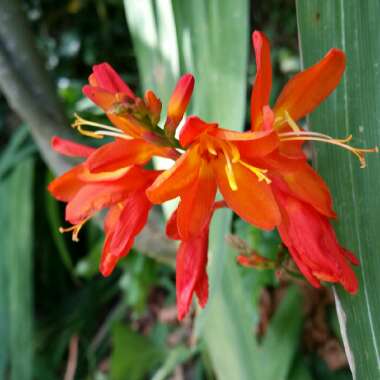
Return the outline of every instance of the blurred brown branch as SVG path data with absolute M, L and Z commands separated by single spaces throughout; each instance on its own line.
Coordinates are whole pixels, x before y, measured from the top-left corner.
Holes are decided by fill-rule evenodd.
M 42 157 L 47 165 L 56 175 L 65 171 L 71 166 L 69 161 L 58 155 L 50 148 L 50 141 L 52 136 L 57 135 L 67 138 L 74 137 L 68 125 L 62 106 L 56 93 L 54 85 L 45 69 L 43 61 L 37 50 L 33 34 L 23 11 L 19 0 L 0 1 L 0 88 L 11 108 L 27 125 L 40 151 Z M 162 229 L 158 229 L 158 212 L 153 212 L 147 226 L 136 241 L 136 248 L 140 251 L 161 261 L 174 263 L 175 244 L 164 236 Z

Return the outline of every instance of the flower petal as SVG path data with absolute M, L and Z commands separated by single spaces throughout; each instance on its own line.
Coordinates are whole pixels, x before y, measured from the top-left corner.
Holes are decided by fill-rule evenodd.
M 234 144 L 238 149 L 241 156 L 247 159 L 257 157 L 264 156 L 270 153 L 276 149 L 279 145 L 279 141 L 277 133 L 275 130 L 271 130 L 252 132 L 240 132 L 222 129 L 218 129 L 215 133 L 215 136 L 222 139 Z
M 202 160 L 198 176 L 191 186 L 182 193 L 177 212 L 177 223 L 179 235 L 182 240 L 187 240 L 200 234 L 200 233 L 209 222 L 210 217 L 214 209 L 214 202 L 217 189 L 212 167 L 206 161 Z
M 166 234 L 170 239 L 175 240 L 180 240 L 180 237 L 178 232 L 177 221 L 177 208 L 171 215 L 168 220 L 166 226 Z
M 230 186 L 225 170 L 226 163 L 225 158 L 221 157 L 212 161 L 215 172 L 218 185 L 223 196 L 228 206 L 232 209 L 243 219 L 249 223 L 266 230 L 271 230 L 280 223 L 281 217 L 275 200 L 271 190 L 270 186 L 263 181 L 259 182 L 257 176 L 239 163 L 232 164 L 233 171 L 237 186 L 237 190 L 233 191 Z
M 207 301 L 208 295 L 208 284 L 206 268 L 207 264 L 208 236 L 208 227 L 197 237 L 181 243 L 177 253 L 176 266 L 176 287 L 177 299 L 178 319 L 181 320 L 186 316 L 189 310 L 194 291 L 195 291 L 199 299 L 201 307 L 204 307 Z
M 99 148 L 87 159 L 85 164 L 91 172 L 105 172 L 112 171 L 132 165 L 143 165 L 151 159 L 153 155 L 158 155 L 165 156 L 165 153 L 169 151 L 169 149 L 156 146 L 143 140 L 133 139 L 129 140 L 119 139 L 116 141 L 106 144 Z
M 276 102 L 274 109 L 276 119 L 285 120 L 285 112 L 288 112 L 291 117 L 296 121 L 313 111 L 325 98 L 331 94 L 338 85 L 344 72 L 346 59 L 344 53 L 338 49 L 331 49 L 321 61 L 296 75 L 286 84 Z
M 355 274 L 347 261 L 346 250 L 338 244 L 335 234 L 327 218 L 308 205 L 278 190 L 274 190 L 283 215 L 282 222 L 278 229 L 280 234 L 290 253 L 301 271 L 313 286 L 319 287 L 319 281 L 338 282 L 350 293 L 355 293 L 358 288 L 358 284 Z
M 186 147 L 190 145 L 193 142 L 200 137 L 200 135 L 207 132 L 213 134 L 218 129 L 218 124 L 214 123 L 207 123 L 198 117 L 196 116 L 189 116 L 183 126 L 180 132 L 179 139 L 181 146 Z
M 93 74 L 96 80 L 97 86 L 108 91 L 112 93 L 116 93 L 120 92 L 125 94 L 134 99 L 135 95 L 134 94 L 127 84 L 126 84 L 112 67 L 111 65 L 105 62 L 105 63 L 98 64 L 93 66 Z
M 100 273 L 105 277 L 109 276 L 113 271 L 116 265 L 120 258 L 111 254 L 110 246 L 116 225 L 119 223 L 120 215 L 124 207 L 122 203 L 111 206 L 105 218 L 104 224 L 105 236 L 105 240 L 102 252 L 99 268 Z
M 57 152 L 63 155 L 73 157 L 81 157 L 86 158 L 96 150 L 95 148 L 81 144 L 76 143 L 67 139 L 63 139 L 57 136 L 53 136 L 51 140 L 51 147 Z
M 83 94 L 95 104 L 101 108 L 105 111 L 106 111 L 110 110 L 113 106 L 115 102 L 115 95 L 112 93 L 108 91 L 101 89 L 97 87 L 93 87 L 89 85 L 85 85 L 82 89 Z
M 272 86 L 272 71 L 270 55 L 270 43 L 264 33 L 255 30 L 252 35 L 252 41 L 256 57 L 256 78 L 252 89 L 251 100 L 251 126 L 252 130 L 257 130 L 261 125 L 263 118 L 262 114 L 263 110 L 263 107 L 269 104 L 271 88 Z
M 120 215 L 119 223 L 116 225 L 110 246 L 110 250 L 111 254 L 118 257 L 125 256 L 133 245 L 135 236 L 139 234 L 147 222 L 149 212 L 152 206 L 143 191 L 137 191 L 129 197 L 127 199 L 124 203 L 124 208 Z
M 196 145 L 187 150 L 175 163 L 171 168 L 165 171 L 160 175 L 157 178 L 151 186 L 147 190 L 147 195 L 151 202 L 155 204 L 160 204 L 170 199 L 176 198 L 181 193 L 192 185 L 198 175 L 201 160 L 198 153 L 198 146 Z
M 329 190 L 325 182 L 309 164 L 303 159 L 290 159 L 281 155 L 277 152 L 275 152 L 265 158 L 265 162 L 271 173 L 275 176 L 280 176 L 280 180 L 273 178 L 273 182 L 276 186 L 280 186 L 282 190 L 289 193 L 312 206 L 321 213 L 330 218 L 337 217 L 332 207 L 332 198 Z M 281 180 L 285 182 L 285 186 L 281 184 Z M 257 164 L 260 165 L 260 160 Z
M 131 115 L 127 115 L 119 116 L 111 112 L 107 112 L 107 116 L 113 125 L 120 129 L 128 136 L 139 139 L 147 132 L 146 126 Z
M 147 90 L 144 96 L 144 100 L 150 114 L 151 119 L 153 124 L 157 124 L 159 122 L 162 108 L 162 104 L 161 102 L 156 96 L 153 91 L 149 90 Z
M 180 122 L 186 110 L 192 94 L 194 86 L 194 77 L 190 74 L 185 74 L 179 79 L 170 99 L 168 104 L 166 126 L 165 124 L 165 129 L 169 129 L 173 133 Z
M 81 179 L 80 181 L 80 176 L 85 168 L 82 164 L 74 167 L 62 175 L 53 180 L 48 186 L 48 191 L 58 200 L 66 202 L 70 201 L 85 184 Z
M 121 178 L 114 181 L 106 182 L 98 182 L 87 184 L 80 189 L 72 200 L 68 204 L 66 208 L 66 220 L 73 224 L 79 223 L 93 215 L 96 212 L 103 208 L 109 207 L 117 203 L 122 201 L 126 198 L 133 192 L 144 187 L 153 180 L 157 173 L 153 171 L 144 170 L 138 167 L 130 167 L 127 173 Z

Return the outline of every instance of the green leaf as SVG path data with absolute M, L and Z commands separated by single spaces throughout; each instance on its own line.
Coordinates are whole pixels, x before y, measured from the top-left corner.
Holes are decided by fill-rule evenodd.
M 0 360 L 0 378 L 8 367 L 10 375 L 6 378 L 13 380 L 32 380 L 32 358 L 33 354 L 32 333 L 33 320 L 32 301 L 32 253 L 33 241 L 32 237 L 33 211 L 33 177 L 34 163 L 33 159 L 28 159 L 18 164 L 5 180 L 0 183 L 0 198 L 7 201 L 1 203 L 0 214 L 1 227 L 0 234 L 0 239 L 2 247 L 2 253 L 0 259 L 1 286 L 0 291 L 0 335 L 1 339 Z
M 260 347 L 260 351 L 257 359 L 261 366 L 260 375 L 260 380 L 270 379 L 281 380 L 285 380 L 291 367 L 295 353 L 297 348 L 302 325 L 302 316 L 301 303 L 302 299 L 298 288 L 292 286 L 287 292 L 271 321 L 263 343 Z
M 165 380 L 175 369 L 178 365 L 190 359 L 194 352 L 188 348 L 180 345 L 180 346 L 173 348 L 169 353 L 166 358 L 164 363 L 157 371 L 152 378 L 152 380 Z
M 290 380 L 313 380 L 309 370 L 305 364 L 300 360 L 298 360 L 295 365 L 290 374 L 288 378 Z
M 164 352 L 157 347 L 147 338 L 130 330 L 129 328 L 117 323 L 113 328 L 112 334 L 113 352 L 111 358 L 111 378 L 114 380 L 143 380 L 161 360 Z
M 354 252 L 360 260 L 361 264 L 357 271 L 360 284 L 359 293 L 355 296 L 348 295 L 340 288 L 336 289 L 336 304 L 347 355 L 354 379 L 380 379 L 380 300 L 378 293 L 380 286 L 380 277 L 377 272 L 380 265 L 380 243 L 378 230 L 380 223 L 379 201 L 380 181 L 380 163 L 379 156 L 374 154 L 368 156 L 366 170 L 360 170 L 358 161 L 344 152 L 329 146 L 315 145 L 318 155 L 317 167 L 331 187 L 340 221 L 337 225 L 338 236 L 343 245 Z M 380 108 L 378 104 L 380 97 L 380 47 L 378 33 L 378 19 L 380 12 L 380 4 L 379 0 L 353 1 L 333 1 L 316 0 L 312 1 L 297 1 L 298 19 L 303 62 L 305 66 L 309 66 L 323 56 L 330 47 L 342 48 L 347 55 L 347 69 L 343 80 L 337 91 L 310 117 L 310 129 L 338 137 L 353 134 L 355 146 L 372 147 L 380 143 Z

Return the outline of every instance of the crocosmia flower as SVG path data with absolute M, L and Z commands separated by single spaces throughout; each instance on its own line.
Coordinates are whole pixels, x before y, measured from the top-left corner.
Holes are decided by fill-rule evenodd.
M 72 231 L 74 240 L 78 240 L 78 233 L 87 220 L 91 218 L 95 213 L 104 208 L 109 208 L 104 224 L 106 237 L 101 260 L 100 269 L 101 273 L 106 276 L 111 273 L 119 259 L 127 255 L 133 244 L 135 236 L 139 233 L 146 223 L 149 212 L 152 206 L 145 194 L 146 189 L 161 172 L 153 170 L 147 170 L 138 165 L 131 165 L 111 171 L 94 173 L 91 172 L 89 163 L 95 159 L 99 152 L 98 150 L 55 137 L 52 142 L 52 146 L 63 154 L 86 158 L 86 160 L 50 183 L 48 189 L 55 198 L 67 203 L 65 215 L 66 222 L 72 223 L 73 227 L 61 228 L 61 232 Z
M 267 175 L 271 180 L 271 186 L 281 213 L 281 222 L 278 228 L 281 237 L 298 267 L 313 286 L 320 287 L 320 281 L 341 283 L 348 292 L 355 293 L 359 287 L 354 273 L 349 264 L 359 265 L 354 255 L 339 245 L 329 219 L 334 219 L 336 215 L 332 208 L 332 199 L 327 186 L 323 180 L 309 165 L 302 151 L 302 144 L 306 141 L 313 141 L 329 143 L 349 150 L 359 158 L 362 167 L 365 166 L 364 154 L 378 149 L 362 149 L 354 148 L 347 144 L 351 138 L 337 139 L 315 132 L 305 131 L 295 122 L 314 110 L 338 85 L 345 69 L 345 54 L 337 49 L 331 49 L 321 61 L 290 79 L 280 94 L 272 110 L 269 103 L 272 81 L 269 40 L 262 32 L 254 32 L 252 36 L 253 44 L 256 53 L 257 73 L 251 96 L 251 131 L 275 131 L 279 139 L 278 149 L 262 159 L 254 160 L 253 164 L 264 167 L 268 170 Z
M 89 80 L 90 84 L 83 87 L 83 93 L 104 110 L 113 125 L 106 125 L 86 120 L 77 115 L 73 126 L 83 135 L 99 139 L 110 137 L 114 139 L 96 149 L 56 137 L 52 139 L 52 147 L 58 152 L 67 156 L 84 158 L 84 161 L 50 183 L 48 189 L 55 198 L 66 203 L 65 219 L 73 226 L 66 228 L 61 228 L 61 232 L 72 231 L 74 240 L 78 240 L 78 234 L 85 222 L 101 209 L 109 209 L 104 221 L 105 241 L 100 266 L 101 273 L 106 276 L 112 272 L 119 259 L 127 255 L 133 244 L 136 236 L 146 224 L 149 211 L 153 205 L 148 199 L 145 192 L 161 172 L 156 170 L 148 170 L 143 167 L 155 156 L 176 159 L 180 154 L 173 148 L 173 142 L 158 125 L 161 113 L 161 102 L 152 91 L 148 90 L 143 99 L 138 98 L 108 63 L 95 65 Z M 166 123 L 174 132 L 183 116 L 191 96 L 194 80 L 188 73 L 180 79 L 169 103 L 169 109 Z
M 181 198 L 177 213 L 177 224 L 180 237 L 185 240 L 198 235 L 203 229 L 209 220 L 213 209 L 216 192 L 219 187 L 227 205 L 246 221 L 264 229 L 272 229 L 279 224 L 280 220 L 279 210 L 270 186 L 270 181 L 266 174 L 267 171 L 259 166 L 254 166 L 249 163 L 253 158 L 263 157 L 278 148 L 278 141 L 277 134 L 273 131 L 264 131 L 244 133 L 230 131 L 219 128 L 217 124 L 209 124 L 196 117 L 192 116 L 187 119 L 180 133 L 179 142 L 186 151 L 175 163 L 170 169 L 161 174 L 147 191 L 148 198 L 154 203 L 162 203 L 177 196 Z
M 273 107 L 269 103 L 272 84 L 272 75 L 269 40 L 262 32 L 254 32 L 252 39 L 256 55 L 257 73 L 251 96 L 251 130 L 247 132 L 230 131 L 193 115 L 185 119 L 177 140 L 176 133 L 188 107 L 194 86 L 194 77 L 188 73 L 180 78 L 168 103 L 166 120 L 161 121 L 162 104 L 154 92 L 149 89 L 141 99 L 134 93 L 109 64 L 104 63 L 94 66 L 87 85 L 83 89 L 84 94 L 104 111 L 112 125 L 106 125 L 76 117 L 73 127 L 86 136 L 101 139 L 106 137 L 112 139 L 96 149 L 55 137 L 52 142 L 53 148 L 62 154 L 83 158 L 82 162 L 49 184 L 49 190 L 55 198 L 66 203 L 65 218 L 72 226 L 60 230 L 72 232 L 75 241 L 83 224 L 101 209 L 108 209 L 104 222 L 105 240 L 100 266 L 101 274 L 110 275 L 119 260 L 128 254 L 136 237 L 145 225 L 152 206 L 179 197 L 179 205 L 168 221 L 166 230 L 168 238 L 179 241 L 176 262 L 176 290 L 178 318 L 182 319 L 187 315 L 195 294 L 202 308 L 206 305 L 209 291 L 207 272 L 209 226 L 215 210 L 227 206 L 245 221 L 264 230 L 278 229 L 283 242 L 300 271 L 313 286 L 318 287 L 324 282 L 339 283 L 350 293 L 358 291 L 358 282 L 351 266 L 360 264 L 354 255 L 340 245 L 330 222 L 336 217 L 330 192 L 325 182 L 309 164 L 302 145 L 307 141 L 322 142 L 341 147 L 353 153 L 360 161 L 361 167 L 365 166 L 365 153 L 378 150 L 355 148 L 348 144 L 352 137 L 336 139 L 321 133 L 308 131 L 296 123 L 316 108 L 339 84 L 345 68 L 345 54 L 337 49 L 331 49 L 322 60 L 293 77 L 284 87 Z M 256 252 L 251 257 L 240 255 L 237 261 L 243 265 L 264 269 L 276 267 L 283 257 L 270 261 Z M 166 171 L 152 170 L 148 164 L 155 155 L 173 160 L 172 166 Z M 217 190 L 224 199 L 215 202 Z

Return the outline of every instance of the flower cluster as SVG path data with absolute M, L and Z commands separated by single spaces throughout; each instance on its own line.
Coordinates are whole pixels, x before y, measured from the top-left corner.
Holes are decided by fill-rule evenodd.
M 146 224 L 152 206 L 179 197 L 178 207 L 168 221 L 166 231 L 168 237 L 179 241 L 176 263 L 176 279 L 178 316 L 181 320 L 188 312 L 194 292 L 203 308 L 208 298 L 207 258 L 209 227 L 213 214 L 219 207 L 228 207 L 248 223 L 265 230 L 277 229 L 291 256 L 301 272 L 313 286 L 320 287 L 321 282 L 340 283 L 350 294 L 357 291 L 358 283 L 350 264 L 359 264 L 354 255 L 339 244 L 329 220 L 336 218 L 328 186 L 309 164 L 303 150 L 305 141 L 320 141 L 347 149 L 359 158 L 361 165 L 365 166 L 364 154 L 378 149 L 357 149 L 347 144 L 351 138 L 339 139 L 302 129 L 297 123 L 323 101 L 338 85 L 345 69 L 345 54 L 334 48 L 318 63 L 293 77 L 285 86 L 272 108 L 269 103 L 272 80 L 269 42 L 262 32 L 254 32 L 252 38 L 256 55 L 257 71 L 251 99 L 251 131 L 239 132 L 223 129 L 216 123 L 208 123 L 195 116 L 184 117 L 194 86 L 194 78 L 188 73 L 180 79 L 169 101 L 166 120 L 160 125 L 161 102 L 152 91 L 147 91 L 143 99 L 136 96 L 109 64 L 105 63 L 94 66 L 88 85 L 84 86 L 83 93 L 105 112 L 113 126 L 100 124 L 77 117 L 73 126 L 84 135 L 96 138 L 110 137 L 114 139 L 97 149 L 54 137 L 52 147 L 63 154 L 85 158 L 83 162 L 56 179 L 49 186 L 49 190 L 56 199 L 67 202 L 65 218 L 72 226 L 61 231 L 72 231 L 74 241 L 84 223 L 102 208 L 109 209 L 104 222 L 105 240 L 100 266 L 101 273 L 105 276 L 110 274 L 119 260 L 128 254 L 136 236 Z M 147 169 L 146 165 L 156 155 L 174 160 L 172 167 L 165 171 Z M 254 260 L 244 257 L 239 260 L 242 264 L 251 265 Z M 218 190 L 223 197 L 223 201 L 214 201 Z M 182 120 L 183 124 L 176 139 L 176 130 Z

